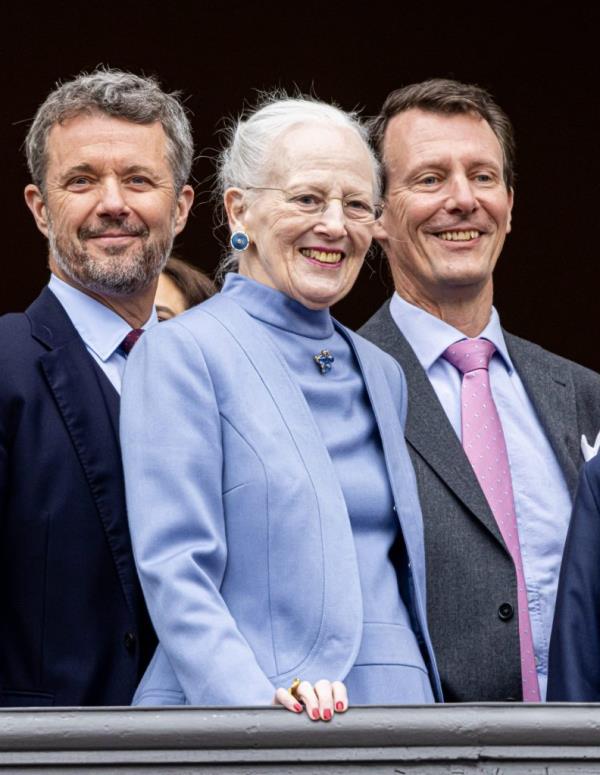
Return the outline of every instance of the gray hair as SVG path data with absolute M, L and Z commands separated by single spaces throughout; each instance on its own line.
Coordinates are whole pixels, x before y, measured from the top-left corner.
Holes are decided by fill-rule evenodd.
M 82 73 L 72 80 L 57 86 L 39 107 L 26 137 L 25 146 L 28 167 L 34 183 L 44 192 L 47 163 L 47 140 L 52 127 L 78 115 L 99 113 L 141 124 L 149 124 L 159 121 L 167 137 L 167 156 L 172 170 L 176 192 L 179 193 L 190 177 L 194 151 L 190 123 L 178 93 L 165 93 L 155 78 L 138 76 L 128 72 L 107 68 L 99 68 L 90 74 Z
M 222 130 L 224 135 L 223 149 L 218 157 L 214 196 L 223 222 L 222 202 L 225 191 L 232 187 L 243 189 L 268 184 L 269 161 L 272 156 L 275 140 L 293 127 L 305 124 L 322 124 L 354 130 L 364 143 L 373 164 L 374 190 L 376 198 L 380 197 L 381 187 L 380 164 L 369 143 L 368 129 L 361 122 L 356 112 L 346 112 L 334 104 L 325 103 L 310 96 L 300 94 L 291 98 L 282 89 L 271 92 L 261 93 L 256 106 L 246 110 Z M 217 266 L 216 279 L 221 282 L 225 273 L 237 270 L 238 256 L 229 250 Z

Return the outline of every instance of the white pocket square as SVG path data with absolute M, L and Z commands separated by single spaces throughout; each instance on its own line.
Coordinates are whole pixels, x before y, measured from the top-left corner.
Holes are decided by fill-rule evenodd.
M 600 449 L 600 432 L 599 432 L 593 445 L 593 446 L 589 443 L 585 435 L 582 435 L 581 440 L 581 449 L 584 459 L 586 462 L 590 460 L 597 455 Z

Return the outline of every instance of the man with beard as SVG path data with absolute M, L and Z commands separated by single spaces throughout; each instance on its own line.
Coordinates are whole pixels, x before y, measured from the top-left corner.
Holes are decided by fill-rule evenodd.
M 55 88 L 38 110 L 25 142 L 32 183 L 25 188 L 25 198 L 39 230 L 48 238 L 50 282 L 25 313 L 6 315 L 0 319 L 0 667 L 0 706 L 85 705 L 127 705 L 150 658 L 155 642 L 136 575 L 127 526 L 118 437 L 119 392 L 127 355 L 144 329 L 156 321 L 153 303 L 158 277 L 171 250 L 173 239 L 184 227 L 194 194 L 187 182 L 194 152 L 189 122 L 177 96 L 164 93 L 155 80 L 113 70 L 97 70 Z
M 383 161 L 385 180 L 384 213 L 375 233 L 389 260 L 396 293 L 359 332 L 397 358 L 406 375 L 409 395 L 406 437 L 416 472 L 425 526 L 428 619 L 446 701 L 540 700 L 546 695 L 548 646 L 561 556 L 579 469 L 600 428 L 600 376 L 504 331 L 493 305 L 493 272 L 511 225 L 514 190 L 514 140 L 510 120 L 487 92 L 477 86 L 436 78 L 391 92 L 371 129 Z

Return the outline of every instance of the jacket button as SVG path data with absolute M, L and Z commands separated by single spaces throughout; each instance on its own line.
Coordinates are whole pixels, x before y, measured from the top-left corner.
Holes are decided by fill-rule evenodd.
M 133 653 L 135 651 L 136 643 L 136 638 L 135 634 L 131 632 L 127 632 L 124 636 L 124 644 L 126 649 L 129 653 Z
M 511 620 L 514 614 L 514 610 L 512 605 L 508 603 L 504 603 L 499 606 L 498 611 L 498 615 L 502 621 L 506 621 Z

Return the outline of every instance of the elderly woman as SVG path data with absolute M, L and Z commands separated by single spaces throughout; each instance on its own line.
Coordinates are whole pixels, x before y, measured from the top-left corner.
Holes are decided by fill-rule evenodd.
M 407 395 L 402 373 L 395 361 L 332 319 L 328 308 L 349 293 L 363 262 L 379 212 L 378 167 L 358 120 L 332 106 L 307 99 L 271 101 L 236 124 L 221 159 L 220 178 L 238 271 L 227 275 L 221 292 L 200 306 L 148 332 L 137 345 L 127 369 L 122 402 L 122 439 L 133 547 L 148 605 L 161 644 L 135 696 L 138 704 L 253 705 L 280 703 L 290 710 L 326 720 L 353 704 L 428 703 L 439 697 L 439 683 L 426 624 L 422 522 L 413 472 L 402 437 Z

